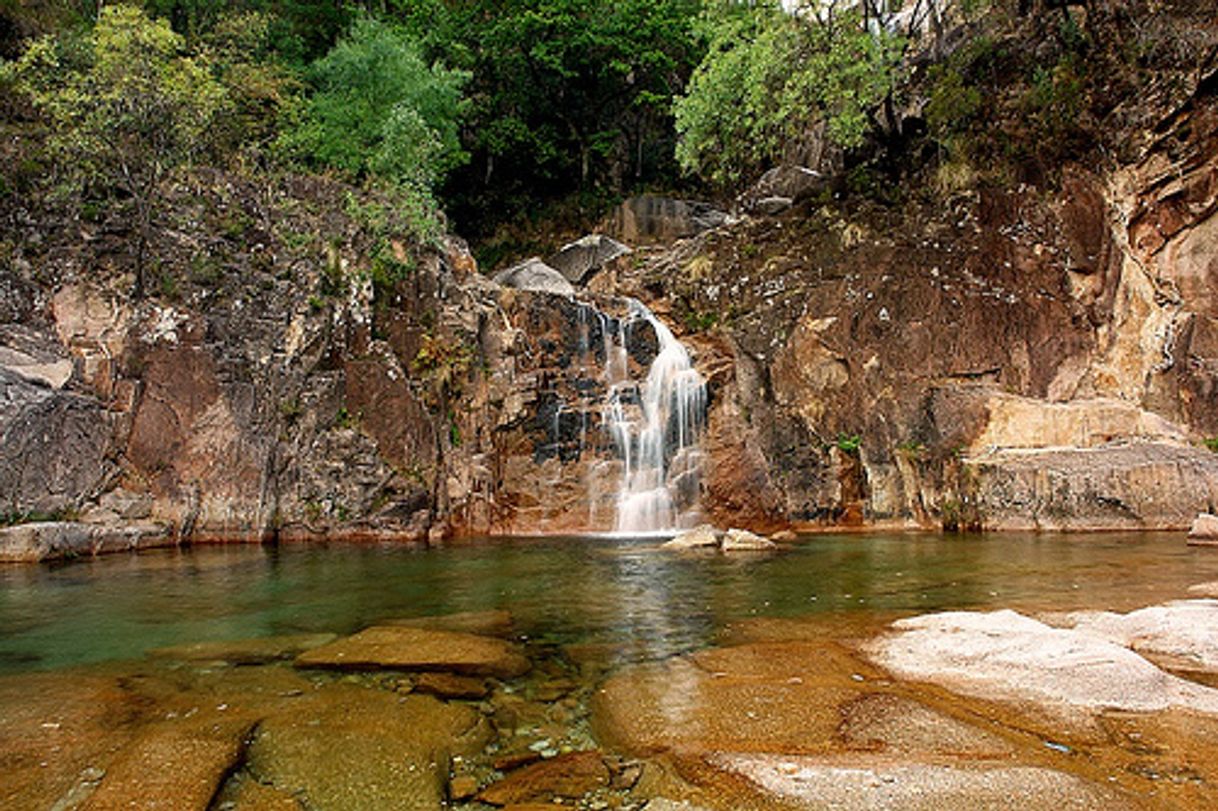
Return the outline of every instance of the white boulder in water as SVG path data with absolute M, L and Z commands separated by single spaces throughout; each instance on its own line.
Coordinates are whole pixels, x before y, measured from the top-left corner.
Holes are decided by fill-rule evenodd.
M 722 548 L 724 552 L 739 551 L 760 551 L 776 549 L 777 545 L 772 541 L 747 530 L 734 528 L 728 530 L 722 544 Z
M 662 545 L 664 549 L 684 549 L 717 547 L 719 543 L 719 532 L 712 525 L 704 524 L 693 529 L 684 531 Z

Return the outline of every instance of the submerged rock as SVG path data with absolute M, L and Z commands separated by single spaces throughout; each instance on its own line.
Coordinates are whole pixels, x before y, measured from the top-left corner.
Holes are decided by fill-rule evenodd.
M 558 798 L 577 799 L 599 788 L 607 787 L 610 782 L 610 772 L 601 754 L 596 751 L 585 751 L 558 756 L 515 771 L 480 792 L 476 799 L 489 804 L 500 806 L 536 801 L 554 801 Z
M 724 552 L 741 551 L 762 551 L 778 549 L 777 544 L 750 531 L 741 529 L 729 529 L 724 537 L 722 548 Z
M 149 656 L 183 661 L 224 662 L 236 665 L 264 664 L 275 661 L 291 659 L 308 650 L 322 646 L 335 640 L 336 635 L 329 633 L 302 634 L 238 640 L 194 643 L 164 647 L 149 651 Z
M 208 808 L 225 777 L 237 767 L 245 750 L 245 742 L 256 722 L 251 718 L 225 719 L 214 715 L 202 721 L 163 724 L 149 729 L 120 754 L 88 801 L 86 807 L 98 811 L 136 808 L 153 809 L 180 809 Z
M 513 622 L 511 612 L 504 610 L 460 612 L 444 615 L 387 620 L 380 624 L 444 631 L 466 633 L 507 638 L 511 636 L 513 629 Z
M 569 296 L 575 293 L 574 287 L 561 272 L 543 262 L 540 258 L 534 257 L 522 263 L 499 272 L 492 279 L 502 286 L 523 290 Z
M 262 721 L 248 753 L 249 770 L 276 789 L 304 796 L 307 808 L 425 811 L 443 807 L 451 757 L 479 752 L 488 740 L 487 729 L 477 712 L 468 706 L 443 703 L 428 696 L 406 696 L 344 684 L 326 686 L 301 698 Z
M 1218 714 L 1218 691 L 1172 676 L 1129 649 L 1086 632 L 1055 628 L 1010 610 L 990 612 L 948 612 L 909 618 L 893 623 L 893 631 L 863 647 L 872 660 L 899 678 L 930 682 L 961 693 L 989 699 L 1031 702 L 1051 710 L 1095 713 L 1109 709 L 1151 713 L 1174 707 Z
M 529 670 L 530 664 L 517 648 L 503 640 L 470 634 L 394 626 L 374 626 L 352 636 L 304 653 L 295 660 L 298 667 L 350 670 L 366 670 L 387 669 L 411 671 L 443 671 L 467 675 L 509 678 L 521 675 Z
M 716 528 L 708 524 L 704 524 L 693 529 L 682 532 L 663 544 L 662 549 L 684 549 L 716 547 L 720 544 L 719 532 Z

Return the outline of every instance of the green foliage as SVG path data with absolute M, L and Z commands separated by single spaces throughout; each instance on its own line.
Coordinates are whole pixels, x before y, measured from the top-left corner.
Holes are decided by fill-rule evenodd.
M 862 439 L 861 435 L 857 434 L 849 434 L 845 432 L 840 432 L 835 443 L 836 447 L 844 453 L 851 455 L 857 455 L 861 447 Z
M 689 0 L 399 0 L 393 4 L 398 17 L 427 44 L 428 53 L 472 72 L 469 95 L 473 102 L 465 144 L 473 160 L 455 173 L 445 190 L 463 232 L 518 218 L 546 202 L 598 188 L 619 192 L 629 185 L 670 178 L 673 170 L 670 103 L 701 55 L 693 27 L 701 2 Z
M 336 168 L 352 178 L 373 178 L 427 190 L 466 157 L 458 140 L 458 124 L 466 105 L 460 93 L 468 74 L 425 63 L 416 44 L 401 31 L 367 17 L 358 19 L 349 32 L 325 57 L 311 65 L 307 75 L 317 90 L 305 105 L 299 125 L 285 134 L 283 144 L 289 151 L 315 166 Z
M 94 29 L 84 37 L 43 38 L 32 43 L 18 61 L 9 68 L 50 125 L 49 146 L 64 176 L 85 184 L 118 186 L 134 196 L 143 197 L 166 170 L 198 156 L 208 145 L 213 123 L 228 102 L 223 86 L 214 79 L 207 57 L 184 55 L 184 41 L 164 23 L 152 21 L 134 6 L 105 6 Z
M 787 14 L 776 0 L 745 4 L 724 0 L 710 5 L 704 22 L 710 48 L 674 107 L 679 142 L 676 155 L 683 168 L 723 187 L 734 186 L 779 158 L 785 145 L 823 123 L 828 139 L 846 148 L 860 146 L 870 129 L 869 111 L 892 92 L 902 41 L 886 33 L 871 33 L 853 11 L 824 20 L 811 13 Z
M 1203 446 L 1214 452 L 1218 453 L 1218 437 L 1209 437 L 1202 440 Z

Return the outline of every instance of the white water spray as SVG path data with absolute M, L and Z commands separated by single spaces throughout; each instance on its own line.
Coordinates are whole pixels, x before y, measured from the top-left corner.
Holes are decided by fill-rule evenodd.
M 687 350 L 652 312 L 641 303 L 630 298 L 628 317 L 623 321 L 615 342 L 605 329 L 606 377 L 609 392 L 603 419 L 623 464 L 623 475 L 617 498 L 615 530 L 622 533 L 642 533 L 677 529 L 683 513 L 696 506 L 702 456 L 696 444 L 704 426 L 707 399 L 705 381 L 693 367 Z M 658 351 L 641 386 L 627 376 L 629 332 L 641 321 L 651 328 L 657 337 Z

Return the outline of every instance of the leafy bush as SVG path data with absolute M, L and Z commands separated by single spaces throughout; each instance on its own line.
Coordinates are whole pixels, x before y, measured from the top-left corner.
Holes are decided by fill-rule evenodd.
M 315 166 L 336 168 L 353 178 L 373 178 L 428 189 L 466 158 L 458 139 L 458 123 L 467 106 L 460 93 L 468 74 L 425 63 L 416 44 L 392 26 L 365 17 L 357 20 L 349 32 L 327 55 L 310 66 L 307 76 L 317 90 L 306 104 L 299 124 L 285 135 L 282 143 L 292 153 Z
M 710 6 L 705 22 L 710 49 L 674 106 L 678 138 L 677 156 L 682 168 L 721 186 L 732 186 L 779 158 L 784 145 L 823 122 L 829 140 L 846 148 L 860 146 L 869 130 L 869 111 L 892 91 L 901 41 L 887 32 L 869 30 L 854 11 L 823 20 L 811 13 L 787 14 L 779 2 L 766 0 L 752 4 L 721 2 Z

